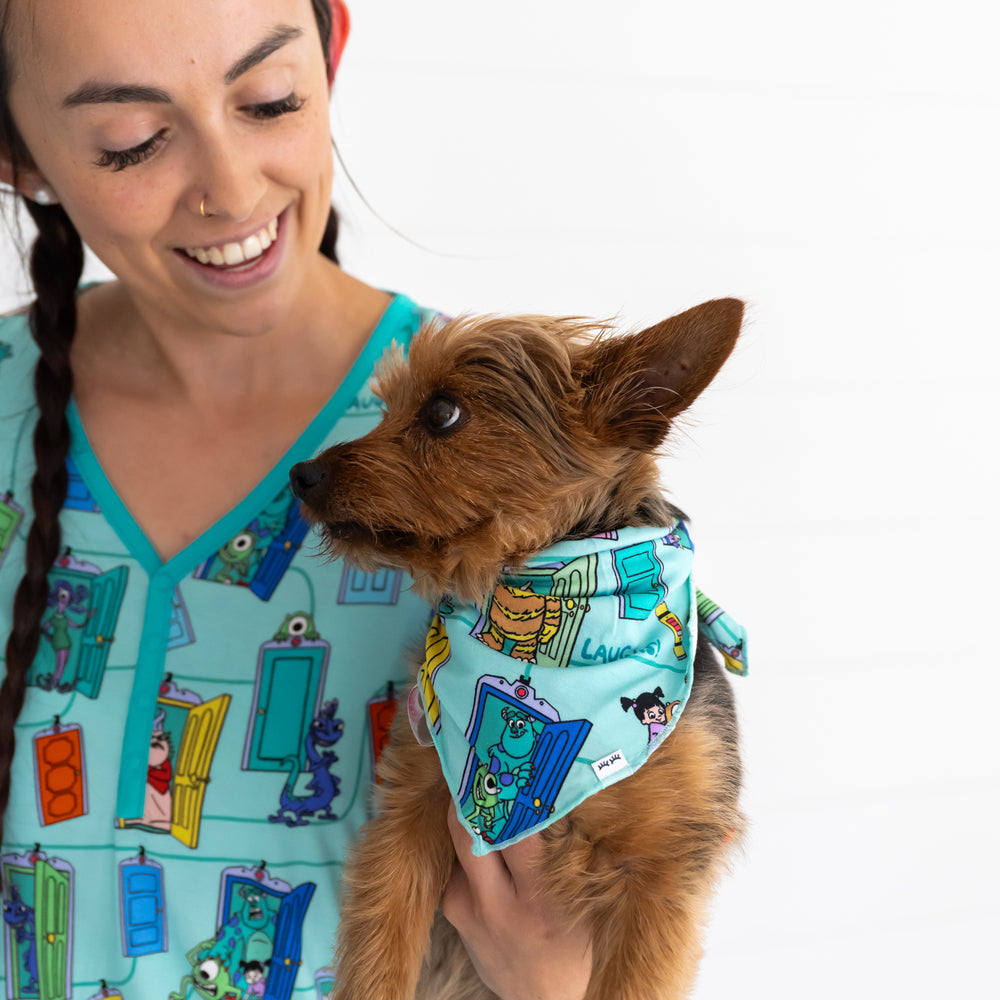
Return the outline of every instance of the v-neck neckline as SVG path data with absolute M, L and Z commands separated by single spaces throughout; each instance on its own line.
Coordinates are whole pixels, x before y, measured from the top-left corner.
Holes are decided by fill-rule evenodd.
M 406 295 L 394 294 L 363 348 L 338 388 L 277 462 L 247 495 L 180 551 L 164 561 L 108 479 L 90 444 L 75 401 L 72 397 L 66 411 L 71 433 L 70 455 L 105 518 L 132 555 L 149 574 L 177 582 L 210 554 L 218 550 L 258 514 L 287 484 L 288 469 L 296 462 L 312 456 L 367 382 L 373 367 L 407 316 L 416 312 L 417 307 Z

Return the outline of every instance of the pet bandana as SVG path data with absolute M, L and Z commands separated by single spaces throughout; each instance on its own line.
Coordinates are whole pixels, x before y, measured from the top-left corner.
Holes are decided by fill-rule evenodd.
M 415 732 L 433 740 L 461 820 L 472 835 L 475 855 L 507 846 L 552 823 L 593 793 L 633 773 L 673 729 L 689 697 L 698 630 L 721 652 L 730 671 L 746 673 L 746 634 L 726 613 L 694 588 L 691 575 L 692 547 L 686 526 L 680 521 L 672 527 L 632 528 L 591 538 L 561 542 L 528 559 L 525 566 L 508 570 L 481 606 L 443 600 L 426 637 L 426 657 L 409 703 Z

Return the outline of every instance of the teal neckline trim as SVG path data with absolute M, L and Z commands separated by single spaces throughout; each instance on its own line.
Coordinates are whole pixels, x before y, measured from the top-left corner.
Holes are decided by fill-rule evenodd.
M 425 314 L 408 298 L 395 294 L 343 382 L 282 458 L 244 499 L 186 548 L 164 563 L 107 479 L 89 443 L 74 402 L 67 408 L 72 437 L 71 454 L 108 523 L 149 576 L 150 580 L 119 769 L 117 812 L 119 817 L 141 816 L 146 782 L 149 734 L 164 668 L 173 589 L 201 563 L 247 525 L 285 486 L 291 464 L 312 456 L 367 383 L 372 367 L 394 338 L 406 344 L 418 328 Z
M 405 295 L 395 294 L 342 383 L 283 456 L 255 487 L 233 508 L 180 552 L 164 563 L 107 478 L 89 442 L 74 399 L 70 400 L 66 413 L 71 432 L 70 453 L 107 521 L 131 554 L 148 574 L 176 584 L 244 527 L 287 483 L 288 470 L 296 462 L 312 456 L 336 422 L 340 419 L 367 382 L 374 364 L 397 335 L 406 340 L 416 332 L 422 318 L 421 310 Z

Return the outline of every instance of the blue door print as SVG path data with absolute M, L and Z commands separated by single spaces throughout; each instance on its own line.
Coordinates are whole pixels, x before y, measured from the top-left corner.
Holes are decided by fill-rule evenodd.
M 546 701 L 538 699 L 533 688 L 522 679 L 512 682 L 498 676 L 484 675 L 477 683 L 473 712 L 465 736 L 471 747 L 457 798 L 466 818 L 479 812 L 475 796 L 477 771 L 484 765 L 500 764 L 500 770 L 517 777 L 517 791 L 507 782 L 511 797 L 501 793 L 492 813 L 482 825 L 481 836 L 489 843 L 500 844 L 547 819 L 569 771 L 592 726 L 588 720 L 561 721 L 555 708 Z M 530 750 L 525 750 L 518 764 L 531 764 L 530 778 L 522 784 L 521 772 L 502 760 L 505 754 L 501 738 L 512 714 L 529 722 L 534 742 Z
M 309 525 L 300 514 L 298 504 L 291 502 L 287 515 L 287 522 L 282 532 L 268 542 L 267 550 L 249 585 L 252 592 L 265 601 L 270 599 L 300 547 L 303 540 L 309 531 Z
M 164 888 L 164 872 L 160 864 L 146 857 L 143 851 L 139 856 L 124 860 L 119 865 L 120 910 L 123 952 L 127 956 L 137 956 L 167 951 L 167 931 L 165 919 Z
M 383 569 L 373 573 L 366 573 L 352 566 L 344 565 L 338 596 L 338 604 L 370 604 L 397 605 L 403 574 L 399 571 Z
M 497 838 L 498 842 L 512 838 L 548 818 L 554 807 L 556 799 L 576 756 L 592 727 L 587 720 L 576 720 L 568 722 L 548 722 L 537 740 L 531 760 L 533 769 L 529 783 L 519 791 L 512 806 L 509 819 Z
M 275 923 L 274 939 L 264 1000 L 288 1000 L 292 993 L 301 962 L 302 941 L 301 934 L 305 914 L 316 887 L 314 883 L 304 883 L 292 889 L 283 899 Z
M 64 504 L 64 508 L 80 510 L 90 512 L 98 512 L 99 508 L 89 489 L 83 479 L 78 468 L 71 458 L 67 456 L 66 465 L 68 477 L 67 494 Z

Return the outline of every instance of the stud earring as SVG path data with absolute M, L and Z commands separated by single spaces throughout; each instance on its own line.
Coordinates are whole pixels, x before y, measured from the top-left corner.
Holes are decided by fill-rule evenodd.
M 56 203 L 56 199 L 51 189 L 46 187 L 41 187 L 34 191 L 32 198 L 38 205 L 45 206 L 50 206 Z

